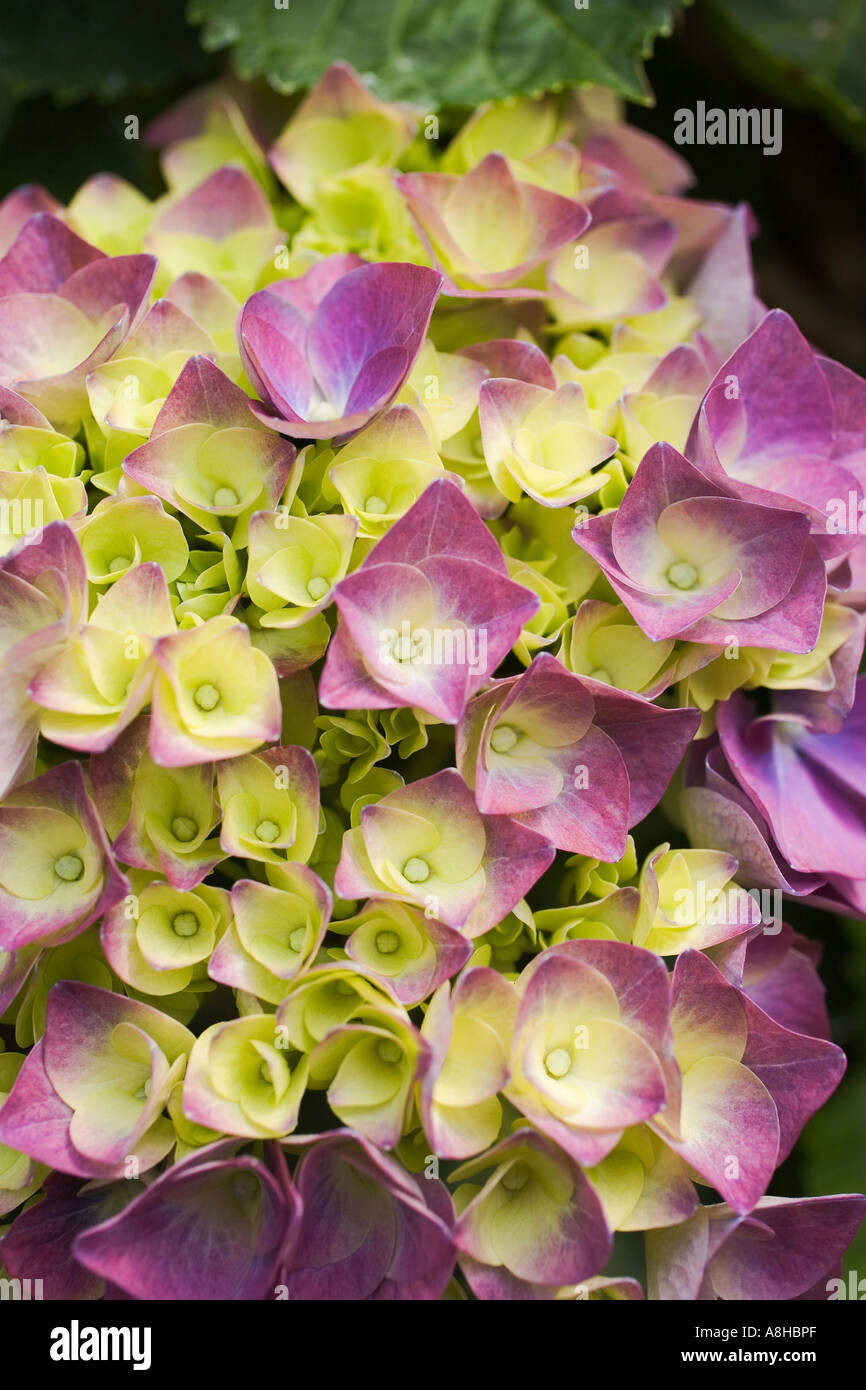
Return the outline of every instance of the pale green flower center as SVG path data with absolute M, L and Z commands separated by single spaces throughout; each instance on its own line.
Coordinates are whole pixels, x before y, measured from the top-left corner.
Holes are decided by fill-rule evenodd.
M 151 1078 L 148 1077 L 141 1087 L 135 1092 L 134 1099 L 145 1100 L 149 1097 L 151 1086 Z
M 170 826 L 171 832 L 174 838 L 184 843 L 188 843 L 194 839 L 198 831 L 197 823 L 192 819 L 186 816 L 181 816 L 174 817 Z
M 499 725 L 492 731 L 490 743 L 493 750 L 500 753 L 506 753 L 514 747 L 518 740 L 518 732 L 510 725 Z
M 503 1187 L 510 1191 L 520 1191 L 526 1184 L 531 1176 L 529 1167 L 524 1161 L 518 1161 L 507 1171 L 502 1180 Z
M 226 506 L 228 507 L 237 505 L 239 499 L 235 490 L 227 486 L 223 486 L 216 489 L 213 495 L 213 504 L 216 506 Z
M 181 911 L 172 918 L 172 929 L 178 936 L 186 938 L 194 936 L 199 930 L 199 920 L 192 911 Z
M 108 565 L 108 573 L 115 573 L 126 569 L 130 564 L 130 560 L 128 556 L 118 555 L 111 559 Z
M 291 933 L 289 937 L 289 945 L 291 950 L 299 954 L 303 951 L 306 941 L 306 929 L 303 927 L 297 927 Z
M 423 859 L 419 857 L 412 857 L 405 864 L 403 870 L 404 877 L 411 883 L 422 883 L 426 881 L 430 874 L 430 868 L 427 862 Z
M 67 882 L 73 882 L 78 880 L 82 877 L 84 870 L 84 863 L 78 854 L 66 854 L 57 859 L 54 866 L 57 876 Z
M 543 1062 L 549 1075 L 557 1079 L 564 1077 L 570 1069 L 571 1063 L 571 1057 L 569 1051 L 564 1048 L 555 1048 L 548 1053 Z
M 204 683 L 196 688 L 193 695 L 194 702 L 199 709 L 209 713 L 219 705 L 221 698 L 219 690 L 212 683 Z
M 321 599 L 327 593 L 330 586 L 327 580 L 321 576 L 312 576 L 307 585 L 307 592 L 310 598 L 315 602 Z
M 379 496 L 374 494 L 367 498 L 364 507 L 366 512 L 374 514 L 384 514 L 387 510 L 387 504 L 386 500 Z
M 384 1063 L 394 1064 L 401 1060 L 402 1054 L 402 1050 L 396 1040 L 390 1039 L 382 1039 L 378 1042 L 376 1050 L 378 1056 Z
M 420 648 L 419 639 L 412 634 L 403 634 L 396 638 L 392 646 L 392 657 L 399 663 L 411 661 L 419 654 Z
M 807 726 L 792 720 L 780 720 L 774 723 L 773 730 L 774 738 L 781 740 L 785 744 L 792 745 L 800 742 L 808 731 Z
M 391 930 L 382 930 L 376 935 L 375 942 L 376 949 L 378 953 L 385 955 L 393 954 L 399 949 L 400 941 L 398 934 Z
M 613 682 L 608 671 L 603 668 L 598 668 L 590 673 L 590 678 L 604 684 L 612 685 Z
M 255 837 L 260 840 L 269 843 L 273 843 L 278 837 L 280 833 L 280 826 L 272 820 L 268 819 L 264 819 L 255 827 Z
M 355 993 L 355 992 L 351 984 L 345 980 L 338 980 L 335 984 L 335 989 L 337 993 L 343 996 L 349 996 Z
M 698 572 L 693 565 L 685 561 L 680 561 L 671 565 L 667 572 L 667 578 L 672 585 L 681 590 L 688 590 L 694 587 L 698 579 Z

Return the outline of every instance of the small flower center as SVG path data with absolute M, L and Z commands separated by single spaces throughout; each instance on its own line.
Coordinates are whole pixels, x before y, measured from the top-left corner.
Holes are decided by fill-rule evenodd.
M 400 939 L 397 933 L 391 930 L 382 930 L 376 935 L 375 942 L 376 949 L 379 954 L 388 955 L 395 953 L 399 949 Z
M 307 585 L 307 592 L 310 598 L 315 602 L 323 598 L 330 588 L 328 581 L 322 576 L 312 576 Z
M 221 698 L 219 690 L 212 683 L 204 683 L 196 688 L 193 695 L 194 702 L 199 709 L 209 713 L 219 705 Z
M 505 753 L 511 750 L 516 744 L 518 740 L 518 733 L 511 725 L 499 725 L 492 731 L 490 743 L 493 750 L 500 753 Z
M 667 571 L 667 578 L 671 585 L 680 590 L 689 590 L 694 587 L 698 579 L 698 572 L 693 565 L 685 561 L 680 561 L 671 565 Z
M 604 684 L 613 685 L 613 682 L 609 673 L 605 668 L 598 668 L 590 673 L 590 678 Z
M 550 1076 L 557 1079 L 564 1077 L 570 1069 L 571 1063 L 571 1057 L 569 1051 L 564 1048 L 555 1048 L 548 1053 L 544 1060 L 545 1068 Z
M 255 837 L 259 840 L 269 843 L 273 843 L 279 836 L 280 832 L 280 826 L 272 820 L 268 819 L 264 819 L 255 826 Z
M 199 930 L 199 920 L 192 911 L 181 911 L 172 918 L 172 929 L 178 936 L 186 938 L 194 936 Z
M 303 927 L 297 927 L 290 933 L 289 940 L 289 945 L 292 951 L 299 954 L 303 951 L 306 941 L 306 929 Z
M 343 996 L 348 996 L 353 995 L 355 991 L 350 983 L 345 980 L 338 980 L 335 984 L 335 989 L 337 993 Z
M 369 513 L 376 514 L 384 514 L 387 510 L 387 504 L 386 500 L 379 496 L 374 494 L 367 498 L 364 505 L 364 510 Z
M 801 741 L 808 730 L 806 725 L 793 720 L 779 720 L 774 725 L 773 732 L 775 737 L 782 742 L 789 745 L 793 745 Z
M 404 877 L 411 883 L 422 883 L 426 881 L 430 874 L 430 868 L 427 862 L 423 859 L 419 857 L 412 857 L 405 864 L 403 870 Z
M 413 634 L 404 633 L 396 638 L 392 646 L 392 658 L 399 663 L 412 661 L 420 652 L 420 640 Z
M 396 1040 L 390 1039 L 381 1039 L 377 1045 L 376 1051 L 379 1058 L 385 1063 L 392 1064 L 399 1062 L 402 1056 L 402 1050 Z
M 111 559 L 108 565 L 108 573 L 115 573 L 127 569 L 131 562 L 128 556 L 118 555 Z
M 151 1086 L 151 1079 L 149 1076 L 140 1088 L 135 1092 L 134 1099 L 145 1100 L 149 1097 Z
M 170 829 L 174 838 L 180 842 L 187 843 L 193 840 L 198 832 L 198 825 L 194 820 L 186 816 L 181 815 L 174 818 L 171 822 Z
M 216 489 L 213 495 L 213 505 L 229 507 L 237 505 L 239 499 L 237 494 L 233 488 L 223 486 Z
M 521 1190 L 528 1182 L 530 1175 L 529 1165 L 522 1161 L 518 1161 L 507 1171 L 502 1180 L 502 1185 L 508 1190 L 514 1192 Z
M 57 876 L 67 882 L 73 882 L 78 880 L 82 877 L 84 870 L 84 864 L 79 855 L 73 853 L 64 855 L 57 859 L 54 866 Z

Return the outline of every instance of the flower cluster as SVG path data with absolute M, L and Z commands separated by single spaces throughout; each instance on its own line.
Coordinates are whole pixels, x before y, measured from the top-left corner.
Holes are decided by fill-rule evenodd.
M 866 684 L 857 680 L 866 625 L 866 383 L 814 351 L 788 316 L 758 303 L 750 274 L 748 213 L 683 197 L 691 175 L 679 158 L 581 93 L 483 106 L 446 141 L 412 108 L 380 102 L 340 63 L 272 129 L 251 96 L 213 88 L 155 124 L 168 191 L 154 203 L 110 174 L 91 178 L 64 208 L 41 188 L 18 189 L 0 207 L 0 593 L 4 715 L 0 732 L 0 1263 L 11 1278 L 41 1278 L 51 1299 L 651 1299 L 823 1298 L 866 1207 L 857 1196 L 768 1196 L 776 1170 L 845 1070 L 829 1030 L 813 945 L 781 919 L 785 897 L 866 917 Z M 617 1232 L 646 1233 L 646 1281 L 609 1272 Z

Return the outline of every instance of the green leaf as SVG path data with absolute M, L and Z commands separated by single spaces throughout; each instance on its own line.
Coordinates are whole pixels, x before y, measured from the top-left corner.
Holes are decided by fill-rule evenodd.
M 474 107 L 483 101 L 571 85 L 600 84 L 634 101 L 649 102 L 652 96 L 641 64 L 651 54 L 654 37 L 670 33 L 672 13 L 682 0 L 587 0 L 587 8 L 578 8 L 573 0 L 288 0 L 287 8 L 276 8 L 275 0 L 190 0 L 190 20 L 203 24 L 202 43 L 209 50 L 231 46 L 236 68 L 244 79 L 265 74 L 273 86 L 284 92 L 312 85 L 333 61 L 349 60 L 381 97 L 410 100 L 430 109 L 445 106 Z
M 109 101 L 132 89 L 147 90 L 181 78 L 202 80 L 212 66 L 201 52 L 195 33 L 188 28 L 180 0 L 148 0 L 144 3 L 94 0 L 3 0 L 0 28 L 0 90 L 6 100 L 15 100 L 50 91 L 59 101 L 72 102 L 91 95 Z
M 707 11 L 716 22 L 735 60 L 757 83 L 777 92 L 786 104 L 819 108 L 834 121 L 854 123 L 854 129 L 842 132 L 866 142 L 866 65 L 862 59 L 866 48 L 866 0 L 759 0 L 709 0 Z

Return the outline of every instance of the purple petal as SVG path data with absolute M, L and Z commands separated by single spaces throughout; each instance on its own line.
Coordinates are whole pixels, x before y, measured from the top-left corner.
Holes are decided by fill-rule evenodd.
M 84 1265 L 137 1299 L 168 1301 L 256 1300 L 273 1297 L 284 1252 L 300 1213 L 299 1200 L 288 1181 L 280 1182 L 257 1157 L 222 1157 L 236 1145 L 217 1144 L 191 1154 L 162 1173 L 116 1217 L 84 1232 L 75 1242 L 75 1255 Z

